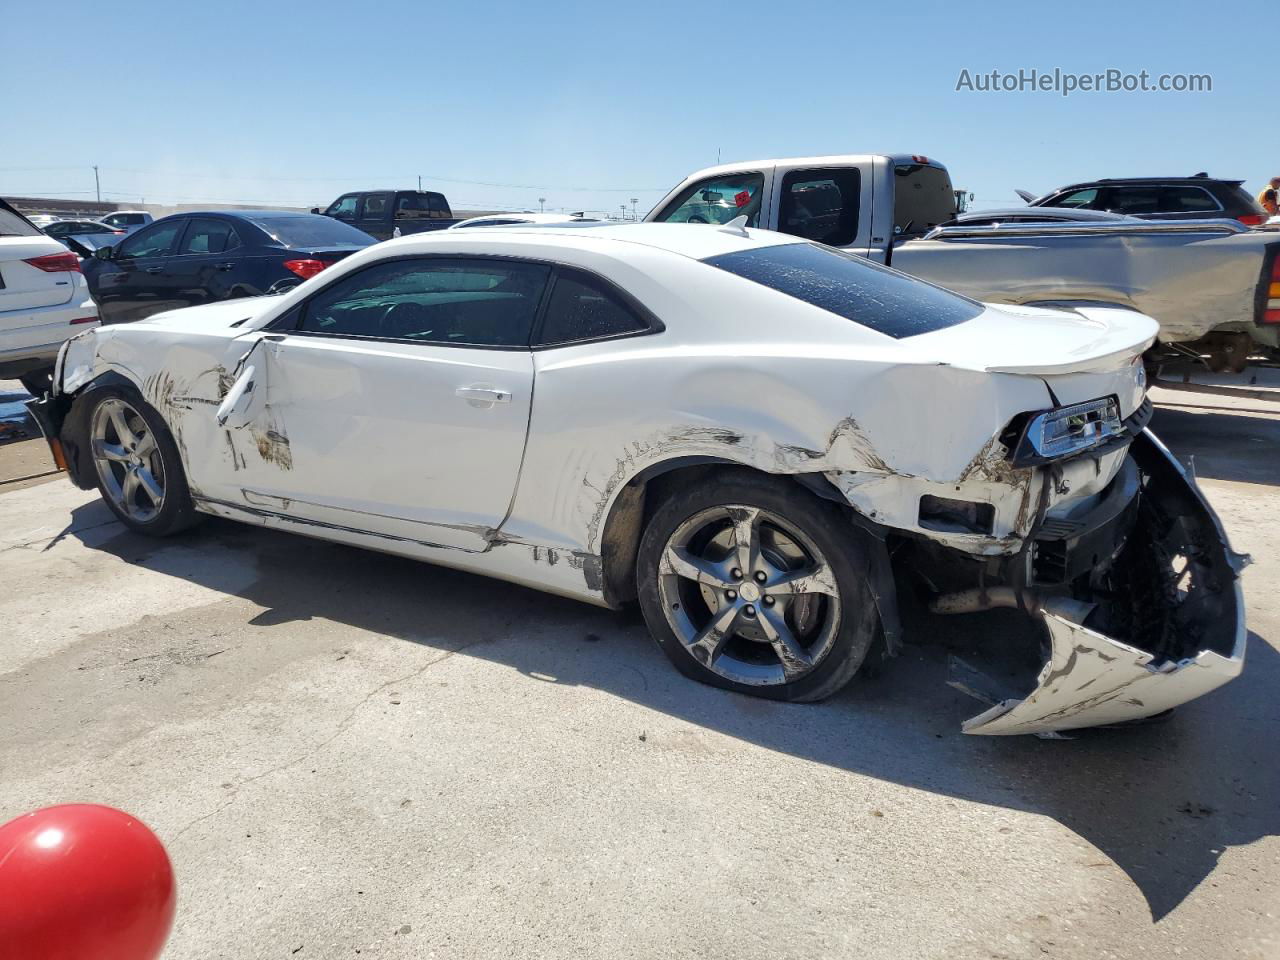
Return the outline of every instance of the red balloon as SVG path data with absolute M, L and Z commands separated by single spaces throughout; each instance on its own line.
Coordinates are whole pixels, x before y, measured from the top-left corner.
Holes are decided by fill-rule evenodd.
M 101 805 L 76 804 L 50 807 L 21 816 L 0 827 L 0 960 L 156 960 L 168 937 L 175 913 L 176 889 L 171 864 L 162 843 L 145 824 L 121 811 Z

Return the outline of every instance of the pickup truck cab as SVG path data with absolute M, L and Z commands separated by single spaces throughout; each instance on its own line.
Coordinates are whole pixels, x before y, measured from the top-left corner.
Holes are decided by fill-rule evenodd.
M 322 214 L 347 223 L 382 241 L 394 237 L 447 228 L 459 220 L 454 218 L 446 196 L 437 192 L 376 190 L 342 194 Z M 313 208 L 312 213 L 322 213 L 318 208 Z
M 919 236 L 954 217 L 957 204 L 947 167 L 922 155 L 887 154 L 883 155 L 845 155 L 768 160 L 721 165 L 696 172 L 679 184 L 647 215 L 646 221 L 724 224 L 745 214 L 748 226 L 766 228 L 839 247 L 884 263 L 893 245 L 909 237 Z
M 1147 355 L 1151 371 L 1176 371 L 1179 364 L 1239 373 L 1258 360 L 1280 364 L 1280 235 L 1227 219 L 1074 221 L 1050 209 L 1035 223 L 956 219 L 956 198 L 946 166 L 921 155 L 879 154 L 778 159 L 721 165 L 696 172 L 677 185 L 645 218 L 650 221 L 724 224 L 745 215 L 746 225 L 791 234 L 849 251 L 979 300 L 1017 306 L 1113 305 L 1145 313 L 1160 322 L 1160 341 Z M 1035 215 L 1036 206 L 1018 211 Z

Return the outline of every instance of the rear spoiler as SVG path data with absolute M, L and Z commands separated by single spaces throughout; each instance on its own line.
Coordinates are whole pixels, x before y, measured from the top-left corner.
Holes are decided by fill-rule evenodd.
M 973 239 L 977 238 L 1082 235 L 1099 235 L 1103 236 L 1181 233 L 1219 234 L 1230 235 L 1250 232 L 1250 228 L 1234 220 L 1199 220 L 1195 221 L 1150 221 L 1139 223 L 1053 222 L 1022 224 L 999 224 L 979 226 L 944 226 L 936 227 L 923 236 L 925 240 Z

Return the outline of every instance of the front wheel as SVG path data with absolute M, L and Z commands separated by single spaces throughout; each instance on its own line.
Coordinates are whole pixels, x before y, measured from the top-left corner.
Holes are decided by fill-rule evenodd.
M 176 444 L 158 413 L 131 390 L 111 386 L 100 391 L 89 413 L 89 448 L 101 493 L 110 508 L 128 528 L 153 536 L 166 536 L 191 526 L 196 518 Z
M 862 572 L 868 568 L 847 518 L 834 506 L 772 477 L 736 472 L 674 495 L 659 507 L 645 528 L 637 564 L 638 592 L 648 628 L 676 667 L 688 676 L 719 687 L 779 700 L 814 701 L 833 695 L 855 675 L 881 627 L 873 595 Z

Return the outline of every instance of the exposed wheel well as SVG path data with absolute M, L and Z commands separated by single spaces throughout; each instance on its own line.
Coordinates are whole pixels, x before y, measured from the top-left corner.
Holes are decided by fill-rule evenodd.
M 636 600 L 636 561 L 640 540 L 646 525 L 655 510 L 675 491 L 696 484 L 712 482 L 719 476 L 731 472 L 744 472 L 771 478 L 780 484 L 801 487 L 821 497 L 835 501 L 845 510 L 849 509 L 843 497 L 821 474 L 772 474 L 731 461 L 699 457 L 690 457 L 656 465 L 641 472 L 624 486 L 614 501 L 604 524 L 600 549 L 602 561 L 605 599 L 613 607 Z

